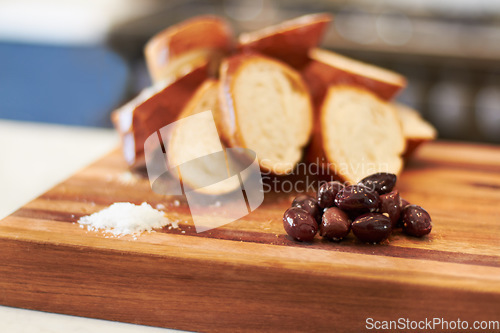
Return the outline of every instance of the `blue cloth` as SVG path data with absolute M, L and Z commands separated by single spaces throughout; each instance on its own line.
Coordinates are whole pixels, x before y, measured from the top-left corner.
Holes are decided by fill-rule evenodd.
M 0 118 L 33 121 L 89 126 L 110 126 L 109 116 L 110 111 L 122 104 L 126 93 L 128 76 L 130 71 L 125 61 L 115 53 L 103 46 L 56 46 L 0 42 Z

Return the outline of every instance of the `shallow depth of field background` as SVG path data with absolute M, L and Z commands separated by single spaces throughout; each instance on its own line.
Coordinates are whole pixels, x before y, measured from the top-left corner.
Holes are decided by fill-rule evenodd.
M 89 126 L 110 127 L 109 113 L 150 84 L 143 60 L 142 49 L 148 38 L 165 27 L 196 15 L 209 13 L 223 16 L 233 23 L 236 32 L 253 30 L 307 13 L 330 12 L 335 16 L 323 43 L 323 47 L 403 73 L 409 80 L 409 87 L 398 96 L 399 100 L 416 108 L 437 127 L 441 138 L 500 143 L 500 0 L 405 0 L 308 1 L 248 0 L 177 1 L 143 0 L 0 0 L 0 119 L 7 119 Z

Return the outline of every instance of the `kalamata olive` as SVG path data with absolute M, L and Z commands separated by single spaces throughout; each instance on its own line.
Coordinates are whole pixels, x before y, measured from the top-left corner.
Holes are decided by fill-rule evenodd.
M 363 242 L 376 243 L 380 242 L 388 238 L 392 230 L 392 223 L 390 219 L 384 215 L 377 213 L 367 213 L 356 218 L 351 225 L 351 228 L 354 234 L 359 240 Z
M 432 229 L 432 223 L 430 215 L 422 207 L 415 205 L 410 205 L 405 207 L 402 213 L 403 231 L 407 234 L 413 236 L 420 237 L 430 233 Z
M 385 194 L 379 196 L 380 200 L 379 213 L 387 213 L 392 223 L 392 228 L 394 229 L 396 227 L 402 211 L 401 200 L 399 193 L 397 190 L 392 191 L 392 192 Z
M 321 223 L 322 208 L 321 210 L 319 206 L 316 199 L 308 195 L 303 194 L 298 196 L 294 199 L 292 203 L 292 207 L 297 207 L 302 209 L 309 213 L 316 221 L 318 224 Z
M 317 196 L 317 200 L 319 207 L 323 209 L 326 208 L 331 207 L 335 205 L 334 201 L 337 194 L 340 190 L 344 188 L 343 184 L 337 181 L 331 181 L 322 184 L 318 190 Z
M 352 217 L 353 217 L 369 212 L 373 212 L 377 210 L 379 206 L 379 195 L 375 192 L 371 191 L 366 187 L 362 185 L 349 185 L 343 189 L 338 192 L 335 201 L 336 206 L 345 211 Z
M 397 180 L 397 176 L 395 174 L 383 172 L 379 172 L 366 177 L 361 180 L 358 184 L 364 185 L 370 189 L 377 192 L 379 195 L 388 193 L 392 191 L 395 185 Z
M 303 241 L 312 241 L 318 230 L 318 224 L 310 214 L 304 210 L 300 208 L 296 207 L 291 207 L 286 210 L 283 216 L 283 224 L 285 230 L 289 236 L 296 240 Z
M 330 207 L 325 210 L 322 217 L 322 222 L 319 227 L 319 232 L 322 237 L 332 240 L 338 241 L 344 238 L 349 233 L 351 226 L 351 222 L 348 217 L 348 215 L 337 207 Z
M 403 210 L 406 206 L 410 205 L 410 201 L 409 203 L 406 199 L 402 198 L 401 199 L 401 206 Z
M 406 200 L 405 199 L 401 197 L 401 212 L 399 220 L 397 222 L 396 227 L 401 227 L 402 229 L 403 225 L 402 216 L 402 211 L 408 206 L 412 204 Z

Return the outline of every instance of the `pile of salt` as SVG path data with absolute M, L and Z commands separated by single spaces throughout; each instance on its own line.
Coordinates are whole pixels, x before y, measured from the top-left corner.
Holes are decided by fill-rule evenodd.
M 145 232 L 149 232 L 155 228 L 161 228 L 172 223 L 162 212 L 155 209 L 145 202 L 140 205 L 136 205 L 126 202 L 120 202 L 113 204 L 107 208 L 88 216 L 81 217 L 78 222 L 82 227 L 86 225 L 88 230 L 97 230 L 102 229 L 106 232 L 111 233 L 115 236 L 121 236 L 130 234 L 135 235 Z

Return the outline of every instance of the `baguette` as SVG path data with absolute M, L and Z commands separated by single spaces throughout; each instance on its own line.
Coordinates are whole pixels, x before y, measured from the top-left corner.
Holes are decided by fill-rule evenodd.
M 335 177 L 354 184 L 368 175 L 378 172 L 387 172 L 399 174 L 403 166 L 401 155 L 405 147 L 405 141 L 397 112 L 394 106 L 378 97 L 373 93 L 365 89 L 354 86 L 338 85 L 329 87 L 320 111 L 319 128 L 311 144 L 309 160 L 316 162 L 324 157 L 328 163 L 328 167 L 334 172 Z
M 404 154 L 405 159 L 409 158 L 421 144 L 436 139 L 437 135 L 436 129 L 429 123 L 423 119 L 418 111 L 399 103 L 394 103 L 395 106 L 398 112 L 402 125 L 403 134 L 406 140 L 406 150 Z
M 282 62 L 258 54 L 238 54 L 223 61 L 220 70 L 220 85 L 219 90 L 221 106 L 221 122 L 222 136 L 229 147 L 240 147 L 252 149 L 257 155 L 260 167 L 264 170 L 277 174 L 288 174 L 301 158 L 303 148 L 308 142 L 312 126 L 312 107 L 308 91 L 298 72 Z
M 309 56 L 311 60 L 302 73 L 305 81 L 310 89 L 313 100 L 317 106 L 321 103 L 327 90 L 330 85 L 340 84 L 355 85 L 368 89 L 384 100 L 391 100 L 400 90 L 406 86 L 406 79 L 399 74 L 373 65 L 364 63 L 327 50 L 317 48 L 310 51 Z
M 298 69 L 302 68 L 308 62 L 308 51 L 319 44 L 329 23 L 332 19 L 331 15 L 323 13 L 306 15 L 252 32 L 241 34 L 238 39 L 238 50 L 245 52 L 249 51 L 261 53 L 268 56 L 278 59 Z
M 206 65 L 212 70 L 216 70 L 223 56 L 229 53 L 233 47 L 233 34 L 231 29 L 227 22 L 220 18 L 208 15 L 195 17 L 161 31 L 149 40 L 144 49 L 145 57 L 148 69 L 154 83 L 163 80 L 174 80 L 195 68 Z
M 181 126 L 176 126 L 173 131 L 167 150 L 170 162 L 174 165 L 178 165 L 203 156 L 220 151 L 223 147 L 214 122 L 199 123 L 195 122 L 183 122 L 187 125 Z M 180 120 L 205 111 L 211 111 L 214 120 L 218 111 L 218 82 L 213 79 L 207 79 L 196 91 L 190 100 L 179 115 L 178 120 Z
M 208 73 L 207 65 L 203 65 L 172 82 L 161 82 L 151 87 L 147 88 L 135 98 L 120 108 L 114 111 L 111 116 L 112 121 L 115 127 L 121 136 L 122 146 L 123 151 L 126 162 L 132 167 L 140 167 L 144 165 L 144 143 L 149 136 L 164 126 L 176 120 L 178 116 L 196 89 L 207 77 Z
M 238 177 L 228 177 L 228 172 L 224 156 L 224 147 L 220 140 L 216 124 L 219 118 L 218 83 L 215 79 L 207 79 L 198 89 L 182 111 L 169 138 L 167 152 L 169 168 L 179 167 L 179 176 L 183 183 L 185 191 L 187 186 L 201 193 L 210 194 L 221 194 L 230 192 L 241 187 Z M 194 163 L 192 168 L 181 166 L 187 162 Z

